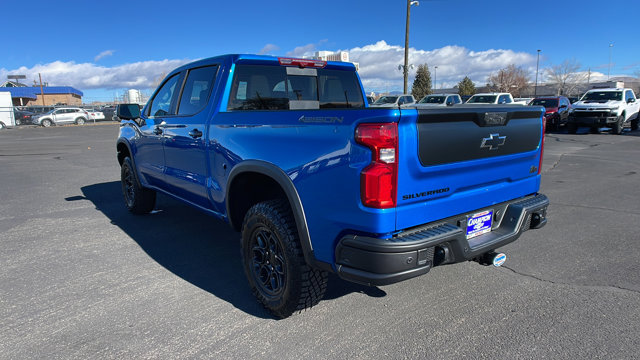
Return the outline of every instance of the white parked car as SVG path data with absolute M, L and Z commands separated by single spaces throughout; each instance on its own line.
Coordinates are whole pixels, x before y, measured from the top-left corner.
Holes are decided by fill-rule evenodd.
M 396 107 L 406 105 L 411 105 L 416 103 L 415 99 L 412 95 L 408 94 L 404 94 L 400 95 L 391 95 L 383 96 L 378 99 L 373 103 L 368 106 L 372 107 Z
M 105 118 L 105 116 L 103 112 L 92 110 L 87 110 L 88 116 L 89 116 L 89 120 L 104 120 Z
M 510 104 L 514 103 L 513 96 L 509 93 L 480 93 L 474 95 L 468 99 L 466 103 L 475 104 Z
M 576 133 L 578 127 L 583 126 L 590 127 L 592 132 L 597 133 L 601 127 L 610 127 L 613 134 L 621 134 L 625 125 L 629 123 L 632 130 L 638 130 L 639 119 L 640 101 L 638 101 L 633 90 L 628 88 L 608 88 L 604 89 L 594 89 L 587 91 L 579 101 L 573 104 L 569 114 L 569 118 L 567 126 L 569 133 Z
M 57 108 L 46 113 L 32 118 L 34 123 L 46 127 L 53 125 L 72 124 L 83 125 L 89 117 L 88 112 L 82 109 L 73 107 L 60 107 L 62 108 Z
M 430 106 L 450 106 L 463 103 L 460 97 L 458 94 L 431 94 L 427 95 L 415 104 L 420 107 L 425 106 L 425 107 Z

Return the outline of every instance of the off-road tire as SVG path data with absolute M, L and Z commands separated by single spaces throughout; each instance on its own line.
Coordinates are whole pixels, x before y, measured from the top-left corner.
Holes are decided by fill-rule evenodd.
M 638 116 L 638 117 L 630 122 L 631 131 L 632 130 L 638 130 L 640 117 L 640 113 Z
M 576 123 L 569 122 L 568 124 L 567 122 L 567 130 L 569 134 L 576 134 L 578 128 Z
M 129 157 L 126 156 L 121 166 L 121 181 L 123 197 L 125 205 L 130 212 L 136 214 L 146 214 L 152 211 L 154 208 L 156 200 L 156 192 L 140 186 L 136 180 L 135 169 L 131 160 Z
M 299 239 L 296 224 L 290 206 L 286 201 L 280 199 L 262 202 L 251 207 L 245 216 L 242 228 L 242 242 L 241 251 L 244 270 L 251 289 L 259 302 L 274 315 L 280 318 L 285 318 L 291 315 L 316 305 L 323 297 L 327 286 L 328 277 L 325 271 L 313 269 L 305 262 Z
M 53 124 L 52 121 L 48 119 L 44 119 L 43 121 L 42 119 L 41 125 L 44 127 L 49 127 Z
M 6 127 L 4 123 L 0 122 L 0 130 L 5 128 Z
M 624 114 L 622 115 L 620 115 L 616 120 L 616 121 L 611 128 L 611 133 L 614 134 L 618 135 L 622 134 L 624 125 L 624 118 L 625 118 Z
M 590 129 L 590 133 L 593 134 L 600 134 L 600 128 L 596 126 L 597 127 L 591 127 Z
M 86 121 L 84 118 L 80 117 L 75 120 L 76 125 L 84 125 Z

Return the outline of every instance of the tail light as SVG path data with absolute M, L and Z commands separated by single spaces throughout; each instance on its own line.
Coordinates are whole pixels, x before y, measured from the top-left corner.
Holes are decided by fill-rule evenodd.
M 361 198 L 364 205 L 370 207 L 382 209 L 396 207 L 398 160 L 398 131 L 396 123 L 366 123 L 359 125 L 356 129 L 355 138 L 357 142 L 371 149 L 372 153 L 372 162 L 361 172 Z
M 541 174 L 542 169 L 543 157 L 545 140 L 546 128 L 546 119 L 543 118 L 542 123 L 542 134 L 540 150 L 540 157 L 538 169 L 538 174 Z

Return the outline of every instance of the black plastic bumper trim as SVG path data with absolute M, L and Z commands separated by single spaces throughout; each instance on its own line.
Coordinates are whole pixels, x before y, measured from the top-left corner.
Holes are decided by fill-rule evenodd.
M 436 247 L 446 249 L 447 257 L 445 263 L 453 263 L 471 260 L 479 256 L 516 240 L 525 230 L 542 228 L 547 223 L 546 212 L 549 202 L 548 198 L 542 194 L 535 195 L 462 214 L 440 221 L 409 229 L 391 238 L 382 239 L 357 235 L 346 235 L 340 240 L 336 249 L 336 266 L 338 275 L 346 280 L 371 285 L 385 285 L 405 280 L 428 272 L 434 264 L 434 251 Z M 488 209 L 494 209 L 494 222 L 491 232 L 471 239 L 466 239 L 466 216 Z

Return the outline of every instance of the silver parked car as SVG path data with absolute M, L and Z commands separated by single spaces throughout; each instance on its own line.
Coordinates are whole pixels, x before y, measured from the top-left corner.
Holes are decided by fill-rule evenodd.
M 33 123 L 46 127 L 53 125 L 72 124 L 83 125 L 89 117 L 88 112 L 80 108 L 68 107 L 60 107 L 62 108 L 57 108 L 39 116 L 33 117 Z

